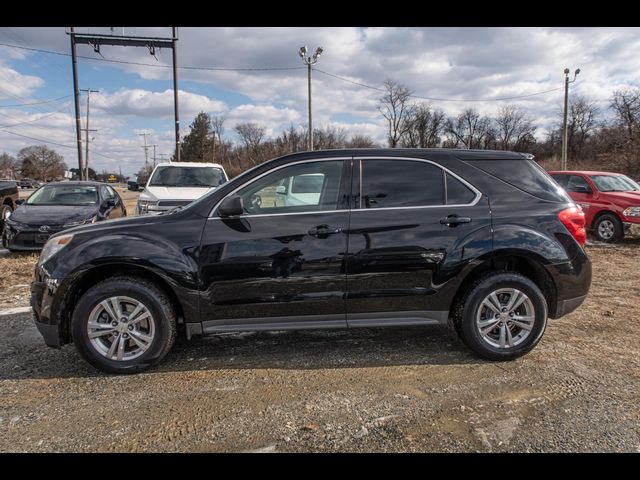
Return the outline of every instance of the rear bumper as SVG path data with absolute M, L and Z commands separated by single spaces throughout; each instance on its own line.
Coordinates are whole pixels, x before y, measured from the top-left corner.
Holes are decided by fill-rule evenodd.
M 555 318 L 559 318 L 572 312 L 578 308 L 584 301 L 586 299 L 587 295 L 582 296 L 564 300 L 558 300 L 556 307 Z
M 581 248 L 580 251 L 572 261 L 560 264 L 546 266 L 547 271 L 550 275 L 556 287 L 556 300 L 555 305 L 549 305 L 549 316 L 552 318 L 559 318 L 570 313 L 579 307 L 584 301 L 590 289 L 592 277 L 592 266 L 588 256 Z

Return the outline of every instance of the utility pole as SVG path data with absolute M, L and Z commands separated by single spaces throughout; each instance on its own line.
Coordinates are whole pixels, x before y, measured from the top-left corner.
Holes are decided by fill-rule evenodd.
M 175 131 L 176 154 L 176 161 L 180 162 L 180 134 L 179 130 L 180 128 L 179 115 L 178 92 L 177 62 L 177 47 L 176 43 L 178 39 L 177 36 L 177 31 L 176 27 L 172 27 L 172 50 L 173 66 L 174 100 Z
M 563 119 L 563 139 L 562 143 L 561 166 L 561 170 L 567 170 L 567 154 L 568 132 L 567 124 L 568 110 L 568 90 L 569 84 L 575 82 L 577 76 L 580 72 L 580 69 L 576 69 L 574 75 L 574 79 L 569 82 L 569 75 L 570 71 L 569 68 L 565 68 L 564 72 L 565 76 L 564 110 Z
M 307 48 L 308 47 L 304 46 L 299 49 L 299 54 L 302 59 L 303 63 L 308 66 L 308 105 L 309 127 L 309 150 L 312 151 L 313 149 L 313 135 L 312 112 L 311 80 L 311 67 L 316 64 L 319 56 L 323 53 L 323 47 L 318 47 L 316 51 L 312 57 L 311 56 L 307 57 Z
M 96 132 L 97 130 L 93 129 L 89 129 L 90 115 L 90 93 L 100 93 L 96 90 L 92 90 L 90 89 L 80 89 L 80 91 L 87 92 L 87 109 L 86 126 L 84 130 L 85 132 L 85 153 L 84 166 L 85 170 L 84 175 L 85 180 L 89 180 L 89 166 L 88 168 L 89 160 L 89 132 Z
M 74 94 L 75 112 L 76 122 L 76 127 L 77 147 L 78 159 L 79 179 L 83 181 L 83 174 L 84 170 L 82 154 L 82 146 L 81 131 L 80 114 L 78 82 L 76 48 L 74 27 L 70 27 L 71 52 L 72 56 L 73 82 Z
M 156 150 L 157 144 L 153 144 L 153 165 L 154 169 L 156 165 Z
M 147 132 L 146 132 L 139 134 L 139 136 L 143 136 L 144 140 L 144 144 L 142 148 L 144 148 L 145 154 L 145 169 L 147 168 L 148 164 L 148 148 L 149 148 L 147 144 L 147 135 L 151 135 Z
M 131 46 L 147 48 L 150 55 L 156 57 L 156 49 L 171 48 L 173 53 L 173 73 L 176 149 L 176 159 L 180 161 L 180 149 L 178 95 L 177 62 L 177 28 L 172 26 L 172 37 L 157 37 L 125 36 L 124 26 L 121 35 L 106 35 L 86 33 L 76 33 L 73 27 L 69 27 L 69 31 L 65 33 L 70 34 L 71 42 L 74 86 L 76 117 L 76 125 L 78 148 L 78 158 L 80 173 L 82 177 L 83 167 L 79 99 L 77 75 L 76 44 L 92 46 L 94 52 L 99 54 L 102 45 L 119 46 Z

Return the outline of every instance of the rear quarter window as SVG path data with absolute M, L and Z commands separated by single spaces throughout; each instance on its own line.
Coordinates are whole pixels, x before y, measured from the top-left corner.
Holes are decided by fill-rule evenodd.
M 488 174 L 505 182 L 529 194 L 542 199 L 555 202 L 572 202 L 565 192 L 534 160 L 473 160 L 468 163 L 480 169 Z

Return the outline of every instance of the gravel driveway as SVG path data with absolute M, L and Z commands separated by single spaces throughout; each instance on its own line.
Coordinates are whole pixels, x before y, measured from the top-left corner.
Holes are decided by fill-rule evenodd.
M 614 248 L 590 247 L 588 251 L 594 263 L 594 280 L 588 300 L 576 313 L 550 323 L 541 344 L 526 357 L 507 363 L 486 362 L 472 355 L 449 330 L 439 327 L 341 331 L 313 331 L 240 334 L 178 342 L 163 364 L 150 372 L 132 376 L 106 376 L 86 365 L 70 345 L 57 352 L 45 346 L 27 314 L 0 316 L 0 451 L 267 451 L 534 451 L 611 451 L 640 452 L 640 329 L 637 303 L 640 293 L 637 269 L 640 241 L 634 240 Z

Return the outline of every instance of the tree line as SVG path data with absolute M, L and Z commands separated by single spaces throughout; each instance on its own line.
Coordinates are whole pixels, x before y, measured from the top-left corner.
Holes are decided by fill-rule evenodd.
M 21 149 L 18 153 L 17 158 L 5 153 L 0 154 L 0 179 L 9 179 L 28 178 L 46 182 L 64 178 L 64 174 L 68 169 L 63 156 L 58 153 L 54 150 L 42 145 L 33 145 Z
M 484 115 L 474 108 L 467 108 L 452 116 L 426 102 L 414 102 L 409 88 L 393 80 L 387 80 L 377 106 L 386 126 L 386 145 L 377 144 L 369 135 L 348 135 L 345 129 L 332 126 L 314 129 L 314 149 L 390 147 L 388 148 L 453 148 L 507 150 L 533 154 L 542 165 L 548 168 L 558 168 L 560 159 L 562 139 L 562 109 L 558 110 L 555 123 L 541 137 L 535 134 L 541 129 L 525 110 L 514 105 L 504 105 L 492 116 Z M 573 95 L 569 103 L 567 127 L 569 168 L 574 169 L 596 168 L 621 172 L 640 178 L 640 88 L 625 88 L 614 91 L 605 110 L 601 110 L 594 101 L 586 97 Z M 230 128 L 239 138 L 235 143 L 226 137 L 227 119 L 223 116 L 211 116 L 201 111 L 190 125 L 190 133 L 185 136 L 181 145 L 181 161 L 214 162 L 222 164 L 231 177 L 249 168 L 274 157 L 308 149 L 308 128 L 292 126 L 273 138 L 267 138 L 265 127 L 255 122 L 237 123 Z

